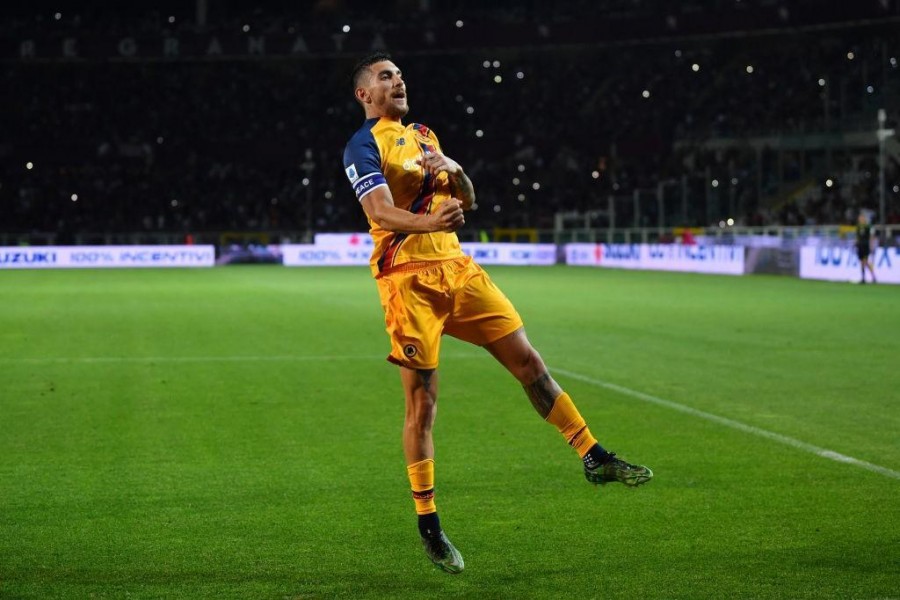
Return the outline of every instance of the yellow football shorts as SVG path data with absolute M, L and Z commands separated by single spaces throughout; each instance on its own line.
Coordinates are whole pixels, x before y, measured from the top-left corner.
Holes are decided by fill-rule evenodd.
M 413 369 L 433 369 L 438 367 L 441 336 L 445 333 L 461 340 L 480 346 L 493 342 L 524 326 L 521 318 L 509 300 L 491 280 L 487 273 L 468 256 L 446 261 L 401 265 L 376 279 L 381 302 L 385 313 L 386 330 L 391 340 L 391 353 L 386 360 Z

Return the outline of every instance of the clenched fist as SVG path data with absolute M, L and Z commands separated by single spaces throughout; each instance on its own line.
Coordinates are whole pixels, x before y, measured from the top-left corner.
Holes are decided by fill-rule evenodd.
M 450 198 L 440 204 L 437 208 L 436 212 L 432 213 L 435 223 L 435 231 L 445 231 L 450 232 L 455 231 L 461 227 L 465 222 L 462 202 L 456 198 Z

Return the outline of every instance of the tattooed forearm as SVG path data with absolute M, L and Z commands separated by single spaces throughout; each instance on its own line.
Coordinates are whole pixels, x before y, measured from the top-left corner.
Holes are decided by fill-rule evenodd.
M 562 389 L 552 378 L 549 373 L 545 373 L 536 380 L 530 384 L 523 385 L 523 388 L 532 404 L 541 417 L 546 419 L 550 412 L 557 397 L 562 393 Z
M 464 172 L 460 171 L 459 173 L 449 177 L 449 181 L 452 195 L 463 202 L 463 210 L 469 210 L 475 207 L 475 196 L 474 187 L 470 179 Z

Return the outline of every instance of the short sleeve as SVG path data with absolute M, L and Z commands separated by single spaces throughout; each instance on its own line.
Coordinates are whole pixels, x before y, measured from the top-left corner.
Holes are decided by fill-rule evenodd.
M 345 172 L 353 188 L 358 200 L 362 200 L 363 197 L 378 187 L 387 186 L 387 182 L 381 169 L 381 159 L 379 149 L 371 132 L 364 128 L 357 132 L 348 143 L 344 150 L 343 161 Z

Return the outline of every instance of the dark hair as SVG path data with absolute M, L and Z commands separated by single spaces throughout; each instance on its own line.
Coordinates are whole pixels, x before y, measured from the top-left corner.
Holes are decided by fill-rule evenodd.
M 392 57 L 388 54 L 384 52 L 377 52 L 367 56 L 358 62 L 353 69 L 351 75 L 351 81 L 354 92 L 358 86 L 359 81 L 363 73 L 373 64 L 384 61 L 391 61 Z

